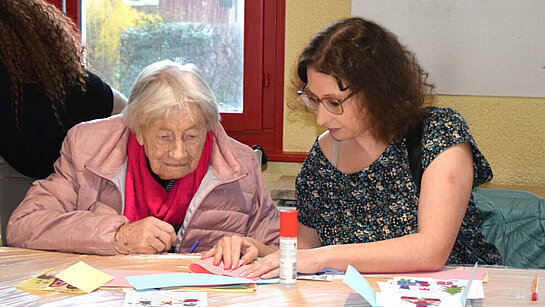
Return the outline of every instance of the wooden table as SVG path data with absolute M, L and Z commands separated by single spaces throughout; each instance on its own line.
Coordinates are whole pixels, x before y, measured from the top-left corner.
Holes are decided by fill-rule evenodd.
M 176 254 L 143 256 L 139 255 L 113 256 L 101 256 L 39 251 L 5 247 L 0 247 L 0 305 L 5 306 L 75 306 L 79 305 L 98 306 L 121 306 L 124 298 L 123 290 L 109 290 L 99 289 L 89 294 L 81 295 L 68 294 L 46 291 L 29 291 L 17 289 L 15 285 L 42 272 L 55 266 L 78 261 L 83 261 L 98 269 L 126 269 L 161 270 L 187 272 L 189 264 L 200 259 L 195 255 Z M 228 293 L 208 292 L 208 306 L 368 306 L 362 297 L 339 280 L 331 282 L 307 281 L 299 281 L 297 290 L 281 290 L 275 285 L 259 285 L 255 293 Z M 537 302 L 531 302 L 532 280 L 536 274 L 545 282 L 545 270 L 527 270 L 498 267 L 485 267 L 489 273 L 488 282 L 484 284 L 485 300 L 471 301 L 466 306 L 545 306 L 545 292 L 539 297 Z M 376 289 L 376 280 L 370 279 L 372 286 Z M 541 289 L 545 288 L 543 281 Z

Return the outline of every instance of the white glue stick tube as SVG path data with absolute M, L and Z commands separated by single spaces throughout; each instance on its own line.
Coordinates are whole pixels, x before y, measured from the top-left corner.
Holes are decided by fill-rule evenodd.
M 296 264 L 297 248 L 297 211 L 293 209 L 284 209 L 280 211 L 280 248 L 279 281 L 279 288 L 286 289 L 296 288 L 297 286 L 296 280 L 297 274 Z

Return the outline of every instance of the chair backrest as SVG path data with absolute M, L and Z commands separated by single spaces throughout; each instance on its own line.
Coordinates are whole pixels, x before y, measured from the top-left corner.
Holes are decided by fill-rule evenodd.
M 6 247 L 6 239 L 5 234 L 7 224 L 12 213 L 22 200 L 35 179 L 22 175 L 13 168 L 0 156 L 0 233 L 1 245 Z
M 477 206 L 483 214 L 483 221 L 481 229 L 487 242 L 492 243 L 497 247 L 503 259 L 503 265 L 520 268 L 545 268 L 545 199 L 529 192 L 518 190 L 488 189 L 479 188 L 474 190 L 473 197 Z
M 259 145 L 253 145 L 252 148 L 257 157 L 260 164 L 261 165 L 263 166 L 264 165 L 268 162 L 268 157 L 263 148 Z

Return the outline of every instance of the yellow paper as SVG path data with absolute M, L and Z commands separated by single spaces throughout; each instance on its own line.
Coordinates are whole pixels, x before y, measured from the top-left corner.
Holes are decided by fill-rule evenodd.
M 53 275 L 51 272 L 57 268 L 53 268 L 48 270 L 29 279 L 22 282 L 16 286 L 17 288 L 33 290 L 42 290 L 64 292 L 72 293 L 77 294 L 82 294 L 87 293 L 80 289 L 74 287 L 61 280 Z
M 108 282 L 114 278 L 113 276 L 104 273 L 94 268 L 87 264 L 82 261 L 80 261 L 63 271 L 56 275 L 56 277 L 69 284 L 88 293 L 93 291 Z

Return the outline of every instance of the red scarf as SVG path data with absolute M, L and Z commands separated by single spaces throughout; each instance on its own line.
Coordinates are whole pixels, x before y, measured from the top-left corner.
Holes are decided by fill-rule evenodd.
M 167 192 L 152 176 L 147 165 L 147 160 L 143 146 L 139 144 L 133 132 L 130 135 L 127 150 L 128 156 L 125 189 L 125 206 L 124 215 L 128 218 L 131 223 L 149 216 L 154 216 L 173 225 L 179 225 L 183 223 L 185 217 L 186 211 L 204 176 L 207 171 L 213 143 L 212 134 L 209 130 L 207 134 L 206 139 L 199 162 L 195 170 L 182 178 L 176 180 L 171 189 Z

